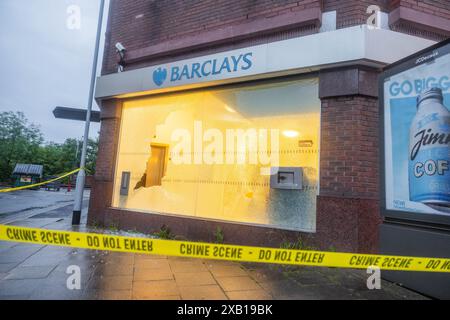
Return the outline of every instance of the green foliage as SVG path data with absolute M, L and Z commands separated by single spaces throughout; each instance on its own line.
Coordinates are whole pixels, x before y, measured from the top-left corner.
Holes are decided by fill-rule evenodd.
M 43 137 L 38 126 L 29 123 L 22 112 L 0 112 L 0 181 L 8 180 L 16 163 L 35 163 L 34 159 L 39 152 L 40 145 L 43 143 Z
M 94 141 L 93 139 L 88 139 L 87 149 L 86 160 L 86 165 L 85 167 L 87 171 L 87 174 L 92 175 L 95 173 L 95 168 L 97 156 L 98 149 L 98 145 L 99 141 L 97 137 Z M 81 149 L 81 143 L 80 145 L 80 151 Z
M 41 132 L 38 126 L 29 123 L 25 116 L 22 112 L 0 112 L 0 181 L 5 182 L 10 180 L 15 164 L 20 163 L 25 163 L 42 164 L 44 167 L 44 175 L 49 176 L 58 175 L 72 170 L 78 167 L 81 156 L 82 141 L 75 139 L 67 139 L 64 143 L 60 144 L 51 142 L 45 143 Z M 95 174 L 95 165 L 98 148 L 98 140 L 89 139 L 87 148 L 86 167 L 88 174 Z
M 117 232 L 119 231 L 119 227 L 118 223 L 111 223 L 109 226 L 109 230 L 112 232 Z
M 280 244 L 280 248 L 284 249 L 299 250 L 314 250 L 314 248 L 309 246 L 306 246 L 301 238 L 299 238 L 294 242 L 285 241 Z
M 41 146 L 38 160 L 40 164 L 44 164 L 44 175 L 56 175 L 64 173 L 78 167 L 81 156 L 82 141 L 74 139 L 66 139 L 66 141 L 61 144 L 51 143 Z M 97 150 L 98 140 L 89 139 L 88 141 L 86 161 L 86 167 L 88 174 L 93 174 L 95 171 L 95 165 Z
M 224 241 L 224 235 L 222 229 L 219 227 L 218 226 L 215 232 L 214 231 L 215 243 L 223 243 Z
M 88 224 L 89 228 L 94 229 L 92 230 L 96 230 L 100 228 L 100 223 L 96 220 L 95 219 L 91 221 Z
M 172 233 L 170 229 L 170 228 L 166 227 L 168 226 L 163 225 L 160 230 L 152 234 L 155 236 L 161 239 L 166 239 L 171 240 L 169 239 L 174 239 L 175 237 Z
M 287 278 L 296 277 L 296 275 L 300 274 L 305 267 L 294 265 L 270 265 L 269 268 L 277 271 L 282 272 L 283 276 Z M 281 249 L 296 250 L 315 250 L 315 248 L 310 246 L 305 245 L 304 241 L 300 236 L 293 242 L 286 240 L 279 244 Z

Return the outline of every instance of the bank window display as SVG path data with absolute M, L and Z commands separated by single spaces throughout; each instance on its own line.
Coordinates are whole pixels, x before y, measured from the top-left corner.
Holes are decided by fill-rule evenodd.
M 113 207 L 143 212 L 169 214 L 268 226 L 283 229 L 314 232 L 316 220 L 316 198 L 318 191 L 319 140 L 320 126 L 320 104 L 317 79 L 302 79 L 271 83 L 266 83 L 162 95 L 125 101 L 122 110 L 121 126 L 113 198 Z

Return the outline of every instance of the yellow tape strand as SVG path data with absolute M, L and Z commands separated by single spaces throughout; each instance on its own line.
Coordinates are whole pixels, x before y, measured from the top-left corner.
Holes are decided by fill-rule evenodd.
M 52 182 L 60 180 L 68 176 L 72 175 L 77 172 L 81 170 L 81 167 L 70 172 L 64 174 L 58 177 L 47 181 L 34 184 L 25 186 L 18 187 L 14 188 L 0 189 L 0 193 L 10 192 L 15 191 L 27 189 L 32 188 L 38 186 L 44 185 Z
M 87 249 L 173 256 L 248 262 L 331 267 L 366 269 L 371 266 L 386 270 L 436 272 L 450 273 L 450 259 L 438 258 L 360 254 L 302 250 L 281 249 L 217 244 L 132 237 L 99 234 L 49 230 L 42 229 L 0 225 L 0 240 L 57 246 L 61 246 Z

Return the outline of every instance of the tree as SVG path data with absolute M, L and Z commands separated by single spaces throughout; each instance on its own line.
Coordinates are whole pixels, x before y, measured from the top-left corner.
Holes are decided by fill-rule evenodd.
M 44 167 L 44 176 L 50 176 L 57 175 L 68 172 L 78 167 L 80 162 L 81 154 L 82 141 L 70 138 L 65 140 L 62 144 L 51 142 L 45 143 L 41 132 L 38 126 L 30 124 L 22 112 L 0 112 L 0 181 L 9 181 L 14 167 L 16 163 L 25 163 L 42 164 Z M 89 139 L 87 148 L 86 167 L 88 174 L 94 174 L 98 147 L 98 139 Z
M 31 163 L 35 162 L 40 146 L 43 141 L 43 137 L 39 127 L 31 123 L 31 125 L 22 112 L 9 112 L 0 112 L 0 180 L 3 181 L 8 180 L 11 176 L 14 167 L 16 163 Z
M 95 173 L 95 169 L 98 150 L 98 145 L 99 141 L 98 136 L 95 140 L 93 139 L 89 139 L 88 142 L 87 148 L 86 165 L 87 173 L 88 175 L 92 175 Z M 80 149 L 81 151 L 81 146 Z
M 40 163 L 44 165 L 44 171 L 46 175 L 58 175 L 72 170 L 79 167 L 81 156 L 82 141 L 80 140 L 70 138 L 65 140 L 65 142 L 61 144 L 53 143 L 48 143 L 40 148 L 39 164 Z M 86 161 L 86 168 L 89 174 L 95 173 L 95 168 L 98 145 L 98 140 L 89 139 L 88 141 Z

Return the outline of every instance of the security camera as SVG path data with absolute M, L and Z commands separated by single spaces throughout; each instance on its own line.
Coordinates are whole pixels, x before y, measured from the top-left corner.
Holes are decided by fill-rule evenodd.
M 117 52 L 122 53 L 126 51 L 126 48 L 119 42 L 117 42 L 115 46 L 117 50 Z
M 122 72 L 124 70 L 125 62 L 125 56 L 126 48 L 119 42 L 117 42 L 115 46 L 116 49 L 120 59 L 118 63 L 118 72 Z

